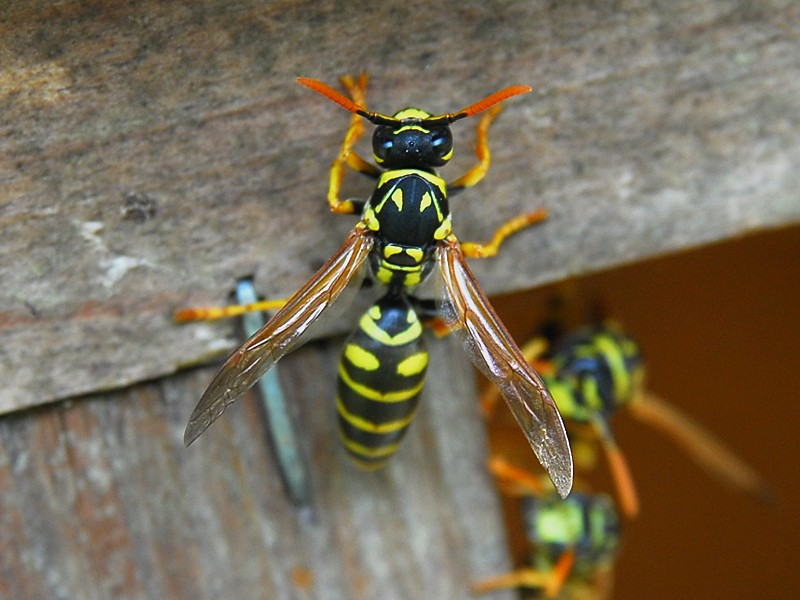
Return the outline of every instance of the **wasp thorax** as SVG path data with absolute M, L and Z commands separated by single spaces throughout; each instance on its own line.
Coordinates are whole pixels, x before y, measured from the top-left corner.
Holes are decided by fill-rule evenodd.
M 399 126 L 389 125 L 379 125 L 375 130 L 373 136 L 373 151 L 376 161 L 383 167 L 392 169 L 405 168 L 420 168 L 427 169 L 444 165 L 452 155 L 453 145 L 452 136 L 449 126 L 426 127 L 423 120 L 417 119 L 404 119 Z

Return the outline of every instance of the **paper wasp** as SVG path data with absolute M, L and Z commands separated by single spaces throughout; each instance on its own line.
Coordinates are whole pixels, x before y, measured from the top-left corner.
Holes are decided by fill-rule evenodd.
M 599 440 L 612 471 L 622 512 L 629 517 L 636 516 L 639 510 L 638 496 L 625 456 L 616 441 L 610 426 L 610 419 L 620 409 L 626 410 L 639 420 L 650 424 L 666 434 L 687 451 L 690 457 L 713 474 L 737 488 L 761 499 L 770 500 L 772 495 L 770 488 L 754 470 L 706 430 L 680 411 L 645 388 L 645 364 L 639 344 L 615 324 L 608 322 L 602 325 L 581 327 L 570 332 L 548 349 L 549 341 L 537 337 L 523 345 L 523 353 L 541 374 L 568 426 L 573 447 L 582 451 L 575 456 L 591 457 L 590 438 Z M 497 397 L 493 390 L 488 390 L 483 399 L 484 411 L 491 411 Z M 593 468 L 593 461 L 584 466 L 585 459 L 575 459 L 583 471 Z
M 476 282 L 464 258 L 493 256 L 505 238 L 543 218 L 542 211 L 521 215 L 500 226 L 490 243 L 459 243 L 453 232 L 448 196 L 476 184 L 484 177 L 490 161 L 486 131 L 500 109 L 500 102 L 531 90 L 526 86 L 511 86 L 453 113 L 434 115 L 417 108 L 406 108 L 390 116 L 367 110 L 365 105 L 366 76 L 341 78 L 350 98 L 313 79 L 298 77 L 298 81 L 354 114 L 341 150 L 331 168 L 328 200 L 332 212 L 362 215 L 340 249 L 263 327 L 228 358 L 191 415 L 183 440 L 188 446 L 269 369 L 296 346 L 309 327 L 329 310 L 347 287 L 357 287 L 368 265 L 373 279 L 387 291 L 360 319 L 357 331 L 346 344 L 340 364 L 337 402 L 343 442 L 360 465 L 368 467 L 379 466 L 395 449 L 413 414 L 428 362 L 421 336 L 420 317 L 427 318 L 413 292 L 434 270 L 441 279 L 436 311 L 450 329 L 462 336 L 474 362 L 500 390 L 535 453 L 561 495 L 566 496 L 572 485 L 572 459 L 568 439 L 555 403 L 539 375 L 526 361 Z M 435 170 L 448 162 L 453 153 L 451 123 L 485 111 L 477 126 L 477 165 L 448 185 Z M 375 189 L 367 200 L 339 199 L 345 166 L 377 180 Z M 371 141 L 376 167 L 361 158 L 353 149 L 363 130 L 362 117 L 376 126 Z M 202 310 L 179 313 L 179 320 L 203 318 Z
M 562 499 L 540 478 L 495 456 L 489 462 L 490 469 L 505 493 L 518 499 L 528 550 L 524 566 L 513 571 L 484 579 L 474 584 L 473 590 L 480 593 L 502 588 L 518 587 L 540 591 L 536 596 L 600 599 L 610 597 L 613 580 L 613 569 L 621 543 L 621 522 L 614 503 L 609 495 L 575 489 L 567 499 Z

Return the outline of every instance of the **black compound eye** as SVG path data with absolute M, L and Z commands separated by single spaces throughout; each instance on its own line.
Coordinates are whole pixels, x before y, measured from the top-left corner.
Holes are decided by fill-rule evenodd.
M 388 126 L 378 126 L 374 131 L 372 143 L 373 147 L 373 151 L 376 156 L 380 158 L 385 158 L 391 151 L 394 145 L 394 134 L 392 128 Z
M 436 155 L 442 157 L 448 154 L 452 150 L 453 144 L 452 135 L 450 129 L 443 127 L 434 129 L 431 131 L 430 138 L 431 147 Z

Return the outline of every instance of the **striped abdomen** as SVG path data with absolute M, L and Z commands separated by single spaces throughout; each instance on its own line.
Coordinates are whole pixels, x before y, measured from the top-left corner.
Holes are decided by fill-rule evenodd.
M 404 295 L 390 292 L 364 313 L 355 332 L 348 338 L 340 360 L 337 387 L 337 407 L 341 438 L 348 452 L 358 465 L 367 469 L 380 467 L 397 448 L 415 412 L 429 357 L 422 336 L 422 323 Z

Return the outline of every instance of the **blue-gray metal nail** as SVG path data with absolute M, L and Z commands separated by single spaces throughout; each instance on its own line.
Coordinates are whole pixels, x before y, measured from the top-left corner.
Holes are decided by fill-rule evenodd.
M 283 390 L 278 377 L 277 368 L 273 367 L 258 382 L 257 389 L 265 410 L 267 426 L 273 447 L 276 453 L 279 466 L 290 499 L 297 505 L 307 506 L 309 502 L 308 487 L 305 468 L 297 443 Z M 236 289 L 237 303 L 242 304 L 251 304 L 258 300 L 252 281 L 247 279 L 239 281 Z M 262 328 L 265 322 L 261 312 L 249 312 L 242 315 L 242 319 L 246 336 L 249 337 Z

